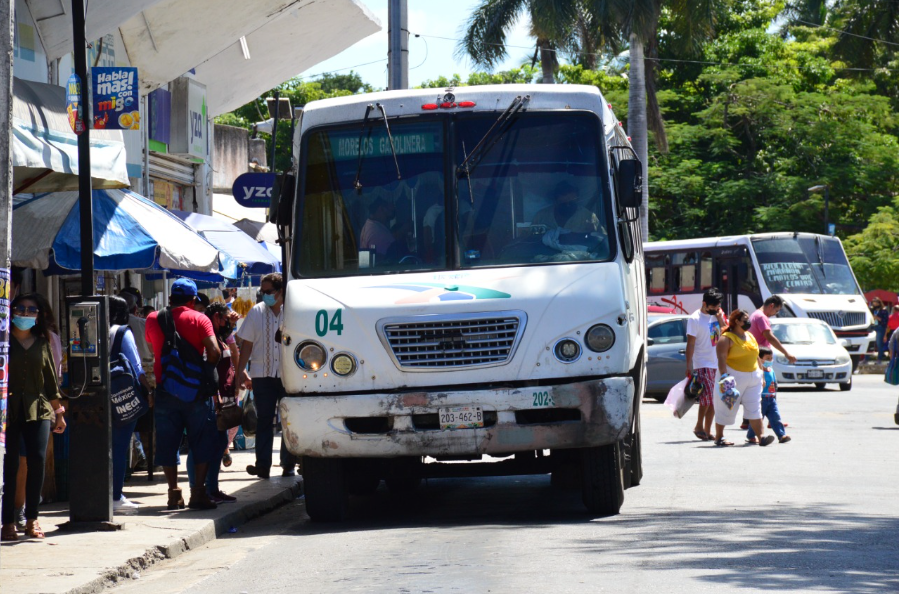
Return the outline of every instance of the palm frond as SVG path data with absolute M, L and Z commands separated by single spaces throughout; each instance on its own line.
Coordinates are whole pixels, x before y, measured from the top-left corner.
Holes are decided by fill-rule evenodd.
M 507 54 L 505 47 L 507 31 L 514 27 L 527 4 L 528 0 L 484 0 L 472 13 L 464 27 L 464 31 L 455 51 L 456 58 L 469 58 L 478 67 L 491 68 L 506 58 Z

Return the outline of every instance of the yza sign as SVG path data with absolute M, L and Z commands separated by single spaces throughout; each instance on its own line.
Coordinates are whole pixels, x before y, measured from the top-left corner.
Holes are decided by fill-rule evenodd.
M 237 202 L 244 207 L 255 208 L 266 208 L 270 206 L 275 179 L 275 173 L 252 173 L 243 173 L 237 178 L 232 186 L 232 194 Z
M 188 112 L 189 138 L 188 142 L 189 154 L 201 158 L 205 158 L 207 153 L 207 129 L 206 125 L 207 119 L 206 90 L 202 85 L 196 84 L 190 84 L 188 88 Z

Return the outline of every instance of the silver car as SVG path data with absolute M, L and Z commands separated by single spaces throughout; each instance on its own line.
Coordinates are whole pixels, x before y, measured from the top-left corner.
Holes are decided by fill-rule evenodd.
M 686 377 L 686 323 L 689 315 L 649 315 L 648 324 L 647 396 L 654 398 L 662 403 L 672 387 Z

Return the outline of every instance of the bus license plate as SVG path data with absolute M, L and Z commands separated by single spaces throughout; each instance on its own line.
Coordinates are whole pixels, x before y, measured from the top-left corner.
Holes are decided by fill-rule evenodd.
M 440 430 L 484 427 L 484 416 L 481 407 L 473 406 L 458 406 L 460 407 L 439 408 L 438 413 L 440 426 Z
M 824 373 L 823 370 L 809 370 L 806 375 L 808 379 L 820 379 L 824 377 Z

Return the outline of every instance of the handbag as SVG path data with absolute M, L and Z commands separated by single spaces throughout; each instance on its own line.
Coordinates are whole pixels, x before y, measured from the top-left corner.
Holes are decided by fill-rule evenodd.
M 672 412 L 676 418 L 683 418 L 697 400 L 697 398 L 687 397 L 685 391 L 690 378 L 685 378 L 673 387 L 671 389 L 666 399 L 665 404 Z
M 216 402 L 216 426 L 219 431 L 226 431 L 242 424 L 244 414 L 243 409 L 239 406 L 234 398 L 223 398 L 221 402 Z
M 243 418 L 241 424 L 244 434 L 248 437 L 256 435 L 258 421 L 254 395 L 252 391 L 248 391 L 242 403 L 243 413 Z
M 121 325 L 116 329 L 110 353 L 110 398 L 112 423 L 116 427 L 121 427 L 135 421 L 149 410 L 149 401 L 137 378 L 137 374 L 127 358 L 122 352 L 121 348 L 123 339 L 126 333 L 132 331 L 128 325 Z
M 886 369 L 885 374 L 884 381 L 889 384 L 895 386 L 899 385 L 899 357 L 893 356 L 890 360 Z

